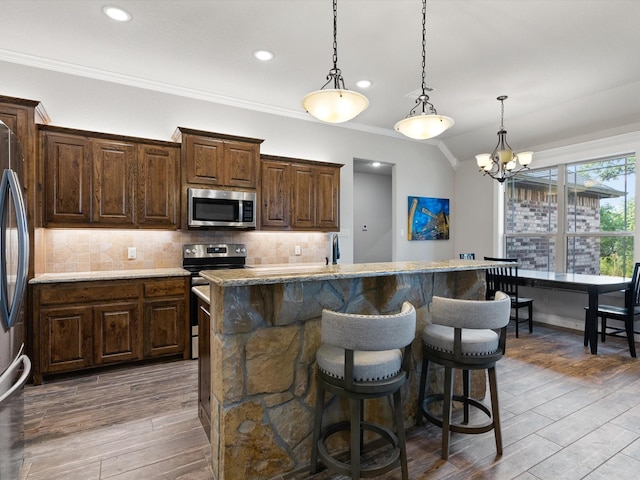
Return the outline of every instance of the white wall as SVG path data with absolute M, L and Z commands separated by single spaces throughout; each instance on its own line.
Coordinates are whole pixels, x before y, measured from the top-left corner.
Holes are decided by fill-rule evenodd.
M 393 260 L 400 260 L 452 258 L 453 254 L 452 241 L 410 242 L 406 241 L 407 195 L 449 198 L 455 184 L 452 166 L 434 143 L 411 141 L 397 134 L 379 135 L 322 123 L 249 110 L 176 95 L 0 61 L 1 95 L 41 101 L 50 118 L 52 125 L 169 141 L 177 126 L 263 139 L 262 153 L 345 164 L 341 171 L 341 263 L 353 263 L 353 157 L 395 163 L 392 207 L 393 229 Z M 401 239 L 400 230 L 406 234 Z
M 392 261 L 392 176 L 358 172 L 354 172 L 354 263 L 366 263 Z

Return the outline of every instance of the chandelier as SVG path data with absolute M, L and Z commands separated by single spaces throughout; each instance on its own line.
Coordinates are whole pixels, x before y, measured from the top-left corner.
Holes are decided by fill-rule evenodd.
M 421 140 L 435 137 L 453 126 L 454 122 L 452 118 L 446 116 L 438 115 L 436 110 L 432 103 L 429 102 L 429 97 L 426 92 L 426 14 L 426 0 L 423 0 L 422 15 L 422 94 L 417 97 L 416 104 L 410 111 L 407 117 L 397 122 L 394 128 L 399 132 L 408 137 Z
M 337 66 L 337 0 L 333 0 L 333 67 L 326 76 L 327 82 L 318 90 L 307 94 L 303 99 L 302 104 L 305 110 L 319 120 L 330 123 L 341 123 L 352 119 L 368 107 L 369 101 L 365 96 L 357 92 L 350 91 L 345 88 L 341 71 Z M 324 88 L 331 83 L 333 88 Z
M 533 152 L 529 151 L 514 154 L 506 139 L 507 132 L 504 128 L 504 101 L 508 98 L 505 94 L 496 98 L 501 102 L 501 120 L 500 129 L 497 134 L 498 136 L 498 143 L 491 154 L 482 154 L 476 155 L 477 164 L 481 172 L 485 175 L 487 174 L 501 183 L 508 179 L 513 177 L 521 171 L 529 168 L 532 161 Z

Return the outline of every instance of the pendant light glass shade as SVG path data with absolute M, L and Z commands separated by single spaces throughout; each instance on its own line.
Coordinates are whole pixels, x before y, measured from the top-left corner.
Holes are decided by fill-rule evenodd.
M 337 66 L 337 0 L 333 0 L 333 66 L 326 78 L 327 82 L 319 90 L 309 93 L 303 98 L 302 105 L 305 110 L 319 120 L 330 123 L 341 123 L 352 119 L 368 107 L 369 101 L 365 96 L 357 92 L 350 91 L 345 88 L 341 71 Z M 326 85 L 331 85 L 334 87 L 325 89 Z
M 422 113 L 422 114 L 411 116 L 403 119 L 396 123 L 394 128 L 404 135 L 410 138 L 423 140 L 435 137 L 453 126 L 454 122 L 452 118 L 445 116 L 434 114 L 430 114 Z
M 369 104 L 368 99 L 360 93 L 344 89 L 322 89 L 307 94 L 303 99 L 302 104 L 306 111 L 316 118 L 322 121 L 332 123 L 341 123 L 350 120 L 366 109 Z
M 410 111 L 407 117 L 397 122 L 394 126 L 395 130 L 410 138 L 421 140 L 432 138 L 439 135 L 454 125 L 454 121 L 452 118 L 438 114 L 433 104 L 429 102 L 429 96 L 425 93 L 427 92 L 426 79 L 426 0 L 423 0 L 422 13 L 422 82 L 421 86 L 422 92 L 418 97 L 414 106 Z

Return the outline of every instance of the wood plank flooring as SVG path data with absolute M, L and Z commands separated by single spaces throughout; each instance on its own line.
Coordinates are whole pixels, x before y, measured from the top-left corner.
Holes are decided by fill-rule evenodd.
M 637 479 L 640 468 L 640 360 L 629 357 L 626 339 L 608 338 L 605 344 L 600 343 L 597 357 L 582 346 L 582 333 L 535 325 L 533 335 L 522 333 L 519 339 L 509 336 L 506 355 L 498 364 L 504 455 L 497 457 L 492 433 L 477 435 L 452 434 L 449 461 L 440 460 L 440 430 L 432 426 L 409 430 L 409 478 L 442 480 L 493 479 L 589 479 Z M 189 360 L 118 369 L 48 382 L 41 386 L 25 388 L 25 469 L 21 479 L 28 480 L 152 480 L 188 480 L 214 479 L 209 467 L 209 446 L 197 416 L 197 362 Z M 313 476 L 301 472 L 285 475 L 284 480 L 336 480 L 345 478 L 325 471 Z M 378 478 L 388 480 L 400 478 L 399 470 Z

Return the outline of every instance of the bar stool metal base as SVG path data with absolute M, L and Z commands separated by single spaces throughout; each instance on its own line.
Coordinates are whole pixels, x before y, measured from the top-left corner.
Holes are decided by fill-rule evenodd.
M 397 436 L 390 430 L 378 424 L 367 422 L 360 422 L 361 431 L 367 430 L 375 433 L 385 440 L 393 449 L 389 456 L 389 459 L 383 464 L 377 464 L 374 466 L 368 467 L 364 465 L 360 465 L 360 476 L 366 478 L 379 476 L 392 470 L 400 465 L 401 453 L 401 449 Z M 351 476 L 352 468 L 350 463 L 341 461 L 330 454 L 326 447 L 326 441 L 333 435 L 342 431 L 349 431 L 352 424 L 348 421 L 344 421 L 329 426 L 324 430 L 318 443 L 318 455 L 323 463 L 331 470 L 346 476 Z M 377 445 L 376 449 L 381 447 Z

